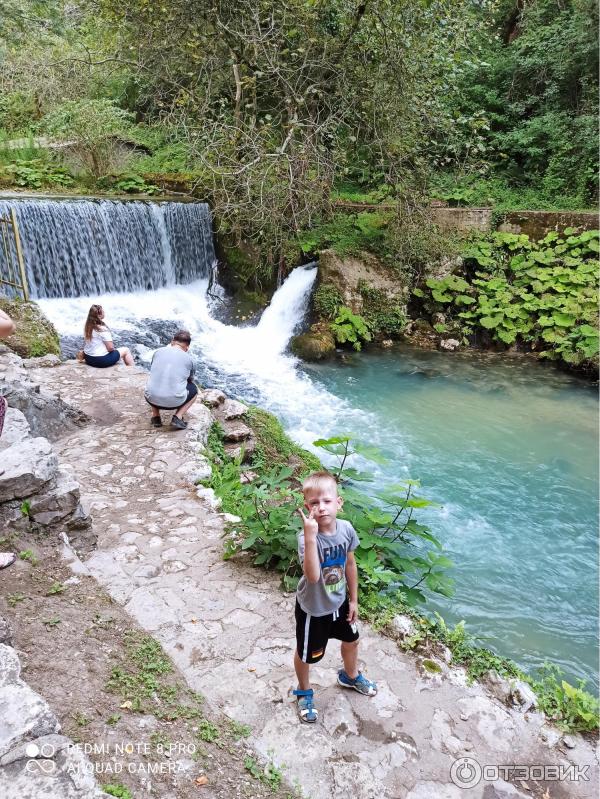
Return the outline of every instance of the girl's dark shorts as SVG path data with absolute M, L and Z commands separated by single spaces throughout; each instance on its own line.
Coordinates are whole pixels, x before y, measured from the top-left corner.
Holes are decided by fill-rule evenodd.
M 334 639 L 346 642 L 353 642 L 360 638 L 356 624 L 350 624 L 347 620 L 349 609 L 349 604 L 347 596 L 336 614 L 330 614 L 323 616 L 313 616 L 305 612 L 300 606 L 297 600 L 295 608 L 297 651 L 302 662 L 311 664 L 316 663 L 324 656 L 329 639 Z
M 92 367 L 103 368 L 112 366 L 118 362 L 120 358 L 119 350 L 115 349 L 102 356 L 90 356 L 84 353 L 85 362 Z

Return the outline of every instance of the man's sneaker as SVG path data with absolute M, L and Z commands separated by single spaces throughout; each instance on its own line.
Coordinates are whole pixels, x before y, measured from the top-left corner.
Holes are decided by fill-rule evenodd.
M 162 426 L 162 422 L 160 416 L 156 417 L 152 417 L 151 420 L 151 425 L 154 427 L 158 427 Z
M 182 430 L 187 428 L 187 422 L 180 418 L 175 415 L 173 415 L 171 422 L 171 427 Z
M 374 696 L 377 692 L 377 687 L 375 683 L 369 680 L 368 680 L 360 671 L 355 679 L 351 679 L 343 669 L 338 672 L 337 682 L 341 687 L 353 689 L 362 694 L 368 696 Z

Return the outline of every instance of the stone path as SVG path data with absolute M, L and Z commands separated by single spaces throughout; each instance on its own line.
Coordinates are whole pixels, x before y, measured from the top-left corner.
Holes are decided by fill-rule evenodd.
M 378 696 L 370 700 L 334 686 L 339 654 L 334 645 L 313 672 L 321 721 L 314 727 L 300 724 L 286 695 L 293 682 L 293 597 L 281 594 L 275 577 L 244 564 L 222 561 L 223 518 L 206 497 L 199 496 L 191 481 L 198 468 L 194 458 L 212 421 L 210 411 L 198 403 L 192 410 L 192 423 L 186 432 L 150 429 L 148 408 L 141 395 L 146 376 L 140 369 L 119 367 L 98 371 L 71 361 L 57 368 L 33 370 L 35 378 L 90 415 L 95 423 L 69 434 L 54 444 L 60 460 L 69 465 L 79 479 L 82 501 L 91 514 L 99 545 L 85 564 L 116 601 L 124 605 L 133 618 L 159 640 L 193 687 L 235 721 L 252 725 L 255 750 L 283 769 L 287 780 L 298 785 L 307 798 L 447 799 L 540 796 L 547 789 L 546 799 L 595 797 L 598 792 L 598 764 L 591 746 L 576 735 L 574 749 L 564 746 L 560 734 L 535 713 L 523 715 L 508 709 L 478 686 L 468 686 L 463 671 L 443 665 L 438 675 L 419 668 L 418 658 L 402 653 L 393 642 L 363 626 L 361 655 L 366 673 L 380 684 Z M 473 789 L 461 789 L 450 780 L 451 765 L 459 758 L 472 758 L 483 766 L 514 764 L 587 767 L 588 780 L 547 782 L 542 788 L 533 779 L 511 786 L 492 770 Z M 468 763 L 459 776 L 469 778 Z

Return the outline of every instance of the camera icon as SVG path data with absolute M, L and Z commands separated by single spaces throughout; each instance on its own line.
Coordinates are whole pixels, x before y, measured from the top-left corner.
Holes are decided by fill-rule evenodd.
M 24 769 L 29 773 L 38 773 L 46 775 L 51 775 L 55 773 L 57 768 L 56 764 L 52 759 L 55 754 L 55 747 L 49 743 L 44 743 L 40 745 L 33 743 L 29 743 L 25 749 L 25 755 L 29 758 Z

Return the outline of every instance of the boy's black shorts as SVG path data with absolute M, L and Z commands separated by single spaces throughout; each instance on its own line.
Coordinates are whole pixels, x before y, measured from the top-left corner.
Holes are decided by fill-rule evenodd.
M 295 609 L 297 650 L 298 654 L 303 662 L 313 664 L 321 660 L 324 655 L 328 641 L 333 638 L 345 642 L 353 642 L 359 639 L 359 633 L 355 624 L 350 624 L 347 620 L 349 609 L 349 604 L 347 596 L 336 614 L 330 614 L 323 616 L 313 616 L 305 612 L 300 606 L 297 599 Z

